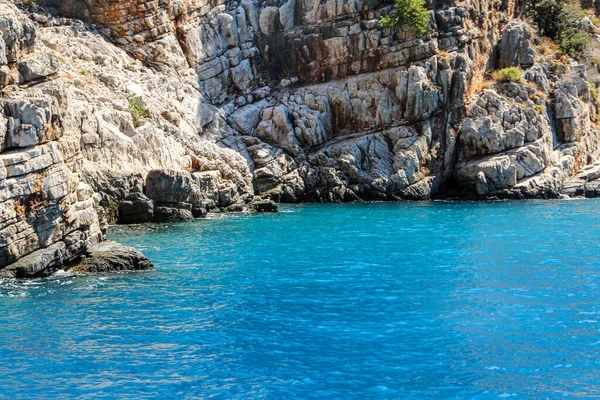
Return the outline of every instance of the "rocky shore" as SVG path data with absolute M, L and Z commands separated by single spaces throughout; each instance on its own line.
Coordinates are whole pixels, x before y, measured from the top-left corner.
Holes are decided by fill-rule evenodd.
M 331 0 L 243 1 L 165 0 L 114 1 L 84 0 L 25 2 L 0 0 L 0 276 L 26 277 L 46 275 L 65 266 L 91 271 L 147 268 L 149 263 L 138 254 L 103 242 L 108 224 L 181 221 L 204 217 L 209 212 L 276 212 L 276 202 L 336 202 L 378 200 L 425 200 L 449 196 L 472 199 L 560 198 L 566 196 L 597 197 L 600 193 L 598 102 L 585 65 L 540 52 L 543 43 L 532 26 L 516 17 L 514 1 L 431 2 L 431 23 L 426 35 L 418 36 L 409 28 L 398 31 L 380 28 L 378 20 L 392 5 L 383 1 Z M 490 80 L 488 71 L 513 66 L 523 70 L 523 78 L 512 83 Z M 590 20 L 589 30 L 598 31 Z

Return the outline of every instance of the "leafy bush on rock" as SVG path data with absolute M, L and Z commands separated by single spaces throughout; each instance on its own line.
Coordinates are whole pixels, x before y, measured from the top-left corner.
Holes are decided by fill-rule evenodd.
M 516 67 L 508 67 L 510 68 L 505 68 L 498 71 L 493 75 L 495 79 L 500 82 L 517 82 L 521 81 L 522 76 L 522 72 L 520 68 Z
M 400 29 L 406 25 L 413 27 L 418 35 L 422 35 L 426 33 L 427 27 L 430 21 L 430 14 L 425 5 L 425 0 L 395 0 L 395 5 L 393 10 L 387 15 L 382 17 L 380 21 L 380 25 L 385 28 L 389 28 Z
M 538 26 L 541 34 L 559 42 L 561 50 L 570 56 L 576 58 L 583 56 L 587 48 L 591 38 L 590 34 L 582 30 L 581 20 L 587 15 L 582 9 L 576 6 L 568 4 L 561 0 L 543 0 L 536 4 L 532 14 L 535 22 Z

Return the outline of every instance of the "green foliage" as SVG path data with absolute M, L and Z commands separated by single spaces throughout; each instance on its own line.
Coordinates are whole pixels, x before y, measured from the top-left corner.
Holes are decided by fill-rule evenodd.
M 561 39 L 560 46 L 561 50 L 566 53 L 570 56 L 574 58 L 580 58 L 584 53 L 587 47 L 590 40 L 589 34 L 579 32 L 572 35 L 568 35 Z
M 555 40 L 559 41 L 561 50 L 570 56 L 576 58 L 581 57 L 584 53 L 591 38 L 590 34 L 582 31 L 580 21 L 587 14 L 580 8 L 573 5 L 567 4 L 562 0 L 543 0 L 536 4 L 533 14 L 534 20 L 538 26 L 541 34 Z
M 496 76 L 496 80 L 502 82 L 517 82 L 521 81 L 522 73 L 521 69 L 517 67 L 511 67 L 505 68 L 497 71 Z
M 40 2 L 37 0 L 22 0 L 22 2 L 23 4 L 28 6 L 32 5 L 36 5 Z
M 134 125 L 136 128 L 140 126 L 140 122 L 141 118 L 146 117 L 148 113 L 143 104 L 143 102 L 140 96 L 133 95 L 129 100 L 129 110 L 132 116 L 134 121 Z
M 535 4 L 535 8 L 533 14 L 534 21 L 537 24 L 541 34 L 548 37 L 555 39 L 558 37 L 560 29 L 559 27 L 560 21 L 560 17 L 563 7 L 561 0 L 542 0 Z
M 390 14 L 381 18 L 380 23 L 381 27 L 400 29 L 406 25 L 413 27 L 418 35 L 422 35 L 426 33 L 426 29 L 430 21 L 430 14 L 425 5 L 425 0 L 395 0 L 395 7 L 390 13 Z

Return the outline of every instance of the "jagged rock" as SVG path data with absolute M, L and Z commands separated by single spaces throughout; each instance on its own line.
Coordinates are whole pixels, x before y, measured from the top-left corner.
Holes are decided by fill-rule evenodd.
M 21 258 L 17 261 L 4 269 L 0 269 L 0 277 L 11 278 L 16 278 L 20 279 L 41 277 L 50 275 L 59 269 L 64 265 L 66 248 L 64 242 L 57 242 L 46 248 L 35 251 L 28 255 Z
M 149 222 L 153 220 L 154 216 L 154 202 L 141 193 L 132 193 L 124 199 L 126 200 L 121 201 L 119 205 L 118 223 L 123 224 L 133 224 Z
M 518 20 L 512 20 L 507 26 L 502 33 L 502 37 L 498 45 L 498 64 L 499 68 L 518 66 L 525 68 L 532 66 L 535 60 L 535 51 L 532 44 L 532 34 L 527 24 Z
M 556 118 L 557 132 L 558 136 L 562 143 L 574 142 L 583 136 L 589 129 L 589 113 L 583 103 L 579 100 L 577 86 L 567 83 L 557 85 L 554 95 L 555 99 L 554 106 L 554 110 Z
M 231 77 L 234 84 L 239 90 L 244 91 L 249 88 L 251 84 L 254 77 L 252 70 L 251 65 L 249 60 L 243 60 L 240 64 L 232 68 L 231 69 Z
M 251 202 L 250 205 L 251 209 L 258 213 L 273 213 L 278 212 L 278 207 L 276 203 L 274 201 L 266 199 L 261 199 Z
M 295 14 L 295 10 L 296 0 L 288 0 L 279 8 L 279 15 L 280 23 L 281 27 L 285 30 L 291 30 L 294 26 Z
M 229 186 L 219 190 L 219 207 L 228 207 L 240 201 L 240 199 L 237 191 L 237 187 L 233 186 Z
M 271 35 L 277 31 L 279 22 L 279 9 L 276 7 L 265 7 L 260 14 L 259 23 L 261 32 L 265 35 Z
M 21 75 L 23 84 L 25 83 L 49 77 L 57 73 L 59 69 L 59 61 L 55 56 L 46 54 L 42 54 L 38 55 L 35 55 L 22 60 L 18 64 L 18 70 Z
M 242 133 L 248 135 L 252 135 L 260 120 L 260 114 L 262 109 L 259 104 L 253 104 L 244 107 L 234 113 L 231 117 L 236 128 Z
M 6 44 L 1 34 L 0 35 L 0 66 L 4 65 L 8 63 L 8 59 L 6 53 L 7 53 Z M 2 82 L 1 80 L 0 83 Z
M 213 208 L 218 204 L 219 200 L 219 182 L 221 178 L 221 175 L 219 171 L 207 171 L 205 172 L 198 172 L 191 174 L 194 180 L 200 189 L 203 199 L 203 204 L 209 208 Z
M 56 103 L 49 99 L 43 98 L 38 99 L 16 100 L 8 100 L 4 102 L 5 117 L 7 125 L 4 137 L 4 144 L 3 148 L 9 149 L 14 148 L 24 148 L 47 142 L 59 137 L 61 133 L 60 129 L 53 124 L 57 117 Z
M 457 170 L 457 177 L 464 185 L 473 187 L 475 192 L 478 196 L 482 196 L 515 186 L 517 183 L 517 173 L 516 168 L 511 162 L 510 158 L 506 156 L 500 156 L 498 157 L 493 157 L 480 161 L 468 163 L 461 168 Z
M 469 157 L 496 153 L 523 146 L 525 142 L 532 142 L 540 138 L 549 127 L 545 124 L 545 120 L 537 112 L 536 108 L 524 108 L 517 104 L 512 104 L 492 90 L 484 90 L 483 94 L 479 96 L 477 100 L 470 108 L 469 115 L 462 124 L 460 132 L 460 139 L 464 156 Z
M 201 204 L 201 195 L 200 188 L 197 186 L 189 173 L 181 171 L 169 170 L 153 170 L 148 173 L 145 186 L 145 195 L 150 199 L 157 203 L 166 203 L 175 204 L 182 203 Z
M 106 273 L 123 271 L 146 270 L 154 268 L 154 265 L 139 251 L 131 247 L 124 246 L 112 241 L 105 241 L 92 247 L 87 255 L 77 264 L 70 269 L 74 273 Z
M 1 3 L 0 12 L 0 34 L 4 44 L 0 48 L 3 48 L 4 57 L 8 63 L 15 63 L 25 54 L 30 53 L 33 49 L 36 36 L 36 30 L 34 24 L 10 2 L 6 1 Z
M 571 197 L 578 197 L 595 198 L 600 197 L 600 167 L 597 162 L 596 164 L 585 167 L 580 173 L 566 180 L 561 192 L 562 193 Z
M 486 90 L 474 100 L 460 131 L 460 151 L 455 173 L 456 179 L 464 193 L 481 198 L 491 197 L 500 198 L 557 198 L 567 177 L 586 164 L 598 157 L 599 134 L 590 127 L 589 108 L 578 98 L 579 90 L 589 90 L 587 83 L 582 83 L 582 77 L 586 74 L 576 65 L 564 72 L 561 79 L 554 83 L 554 97 L 545 101 L 542 94 L 529 86 L 517 83 L 502 84 L 496 87 L 502 96 L 491 90 Z M 533 67 L 528 78 L 544 86 L 547 81 L 547 69 Z M 577 186 L 572 180 L 565 189 L 567 194 L 579 193 Z M 546 107 L 553 107 L 554 113 L 546 111 Z M 556 125 L 556 136 L 551 127 Z
M 526 70 L 523 74 L 523 78 L 527 81 L 535 83 L 538 88 L 543 91 L 547 91 L 549 87 L 549 83 L 548 78 L 546 72 L 539 66 L 534 66 Z

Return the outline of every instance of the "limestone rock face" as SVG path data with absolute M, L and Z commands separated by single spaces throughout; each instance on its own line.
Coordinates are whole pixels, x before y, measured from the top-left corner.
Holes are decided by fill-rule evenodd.
M 457 125 L 465 115 L 465 99 L 473 79 L 484 71 L 484 62 L 495 44 L 512 6 L 509 2 L 477 2 L 467 5 L 449 3 L 432 10 L 432 33 L 418 38 L 410 29 L 397 32 L 381 28 L 377 22 L 390 6 L 377 2 L 292 0 L 263 3 L 247 0 L 237 3 L 222 1 L 209 4 L 201 0 L 116 2 L 87 1 L 82 9 L 73 2 L 44 1 L 66 14 L 92 22 L 120 48 L 86 35 L 93 27 L 78 24 L 75 31 L 54 27 L 43 39 L 53 51 L 58 47 L 79 90 L 74 91 L 63 119 L 71 131 L 81 130 L 84 177 L 100 193 L 104 220 L 115 223 L 123 215 L 149 209 L 148 202 L 127 199 L 132 189 L 111 184 L 113 177 L 142 173 L 142 190 L 163 215 L 189 217 L 187 212 L 167 210 L 173 208 L 201 215 L 203 210 L 240 210 L 257 194 L 281 201 L 353 201 L 369 199 L 430 198 L 443 190 L 456 160 Z M 152 170 L 186 172 L 200 189 L 199 199 L 155 199 L 161 195 L 148 193 L 146 175 Z M 140 98 L 148 113 L 137 120 L 131 119 L 123 89 Z M 85 110 L 90 103 L 95 106 L 91 112 Z
M 535 51 L 533 47 L 533 39 L 531 30 L 525 23 L 518 20 L 512 20 L 507 26 L 502 33 L 502 37 L 498 45 L 498 67 L 503 68 L 517 66 L 527 68 L 532 66 L 535 60 Z
M 33 51 L 36 34 L 35 26 L 32 21 L 19 11 L 17 7 L 9 1 L 4 1 L 0 10 L 0 37 L 2 38 L 0 44 L 0 65 L 16 62 L 25 55 Z
M 589 106 L 578 97 L 578 72 L 581 66 L 573 66 L 559 76 L 546 76 L 543 68 L 533 67 L 524 73 L 524 77 L 536 85 L 517 83 L 500 84 L 495 90 L 485 90 L 471 104 L 466 118 L 460 128 L 459 158 L 456 168 L 456 178 L 464 194 L 479 198 L 555 198 L 560 196 L 564 186 L 569 188 L 565 193 L 571 195 L 584 193 L 576 187 L 576 181 L 568 178 L 591 160 L 597 160 L 600 146 L 598 132 L 590 128 Z M 533 88 L 548 81 L 555 81 L 553 98 Z M 588 89 L 584 84 L 583 90 Z

